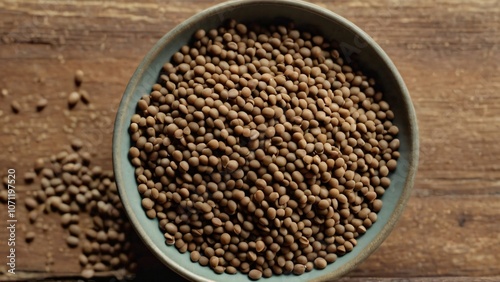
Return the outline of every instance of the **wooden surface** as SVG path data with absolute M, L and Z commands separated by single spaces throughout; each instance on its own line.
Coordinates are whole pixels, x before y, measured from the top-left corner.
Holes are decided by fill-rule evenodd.
M 413 1 L 391 0 L 367 0 L 363 1 L 311 1 L 344 16 L 363 29 L 377 41 L 393 60 L 407 83 L 418 116 L 421 142 L 420 164 L 413 194 L 396 228 L 376 252 L 345 278 L 342 282 L 380 281 L 384 282 L 443 281 L 500 281 L 500 108 L 500 0 L 423 0 Z M 148 49 L 165 33 L 191 15 L 220 1 L 193 0 L 185 1 L 72 1 L 0 0 L 0 97 L 0 176 L 4 176 L 9 168 L 15 168 L 18 178 L 31 169 L 36 158 L 49 156 L 69 146 L 69 141 L 74 135 L 85 141 L 87 149 L 95 154 L 93 163 L 111 170 L 111 135 L 115 112 L 129 78 Z M 55 219 L 46 218 L 46 222 L 55 228 L 39 235 L 29 247 L 22 238 L 29 227 L 24 206 L 18 206 L 17 275 L 12 277 L 0 273 L 0 281 L 9 279 L 30 280 L 47 277 L 76 277 L 80 271 L 75 251 L 69 251 L 60 241 L 65 237 Z M 73 75 L 76 68 L 86 72 L 83 87 L 91 97 L 90 105 L 80 104 L 68 112 L 66 96 L 74 90 Z M 0 251 L 0 272 L 6 272 L 6 207 L 1 205 Z M 139 273 L 166 271 L 146 252 L 141 258 Z M 18 181 L 18 202 L 38 186 Z M 49 105 L 42 112 L 36 112 L 35 105 L 40 96 L 48 99 Z M 20 112 L 13 115 L 10 106 L 14 100 L 21 104 Z M 54 262 L 47 265 L 47 253 L 53 254 Z

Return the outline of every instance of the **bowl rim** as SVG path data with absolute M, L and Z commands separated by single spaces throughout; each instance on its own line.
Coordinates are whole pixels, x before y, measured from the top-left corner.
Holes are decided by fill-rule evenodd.
M 121 200 L 128 217 L 139 236 L 148 248 L 161 262 L 180 275 L 187 279 L 195 281 L 213 281 L 181 267 L 175 260 L 168 257 L 154 244 L 150 244 L 146 240 L 152 241 L 140 221 L 134 213 L 130 203 L 124 192 L 125 182 L 123 178 L 122 159 L 123 143 L 119 141 L 125 129 L 123 125 L 128 123 L 129 119 L 125 115 L 124 109 L 134 94 L 141 77 L 147 72 L 148 65 L 152 62 L 169 41 L 191 25 L 203 20 L 207 16 L 234 8 L 241 8 L 241 6 L 266 4 L 293 6 L 334 20 L 366 42 L 387 66 L 392 73 L 399 88 L 397 92 L 401 93 L 402 104 L 408 114 L 409 124 L 409 147 L 407 176 L 403 186 L 403 190 L 387 222 L 364 249 L 364 251 L 345 263 L 334 272 L 328 272 L 309 281 L 329 281 L 340 278 L 352 270 L 375 251 L 393 230 L 405 207 L 411 194 L 418 165 L 419 151 L 418 129 L 416 115 L 409 93 L 401 76 L 393 62 L 378 44 L 366 33 L 352 22 L 330 10 L 314 4 L 300 0 L 232 0 L 214 5 L 193 15 L 176 26 L 160 38 L 146 54 L 133 74 L 125 90 L 119 105 L 115 120 L 112 144 L 112 157 L 115 179 Z

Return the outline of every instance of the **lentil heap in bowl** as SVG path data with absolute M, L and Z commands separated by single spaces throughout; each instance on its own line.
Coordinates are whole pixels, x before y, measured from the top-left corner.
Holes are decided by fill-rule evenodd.
M 220 4 L 195 15 L 166 34 L 145 57 L 129 82 L 117 114 L 113 142 L 113 159 L 117 185 L 125 208 L 136 231 L 150 249 L 161 261 L 187 279 L 199 281 L 254 280 L 264 277 L 273 280 L 330 281 L 347 273 L 374 251 L 389 234 L 402 211 L 410 194 L 418 160 L 418 135 L 414 110 L 407 90 L 396 68 L 378 45 L 360 29 L 341 17 L 320 7 L 299 1 L 234 1 Z

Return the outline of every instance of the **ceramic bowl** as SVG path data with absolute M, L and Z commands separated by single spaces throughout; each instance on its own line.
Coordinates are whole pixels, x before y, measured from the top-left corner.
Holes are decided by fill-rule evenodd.
M 220 4 L 196 14 L 173 29 L 160 39 L 146 55 L 131 78 L 124 94 L 116 116 L 113 140 L 113 159 L 116 181 L 123 204 L 132 224 L 139 235 L 152 252 L 166 265 L 187 279 L 195 281 L 250 281 L 246 274 L 229 275 L 225 274 L 217 275 L 209 268 L 190 261 L 189 253 L 180 254 L 175 247 L 166 245 L 163 233 L 159 230 L 157 220 L 148 219 L 141 205 L 141 197 L 137 190 L 137 185 L 134 175 L 134 169 L 129 160 L 128 153 L 131 143 L 128 131 L 131 117 L 135 112 L 137 102 L 143 94 L 149 94 L 152 86 L 156 81 L 163 64 L 169 61 L 173 53 L 189 41 L 193 33 L 200 28 L 209 29 L 220 25 L 230 17 L 243 22 L 259 21 L 264 22 L 277 18 L 292 19 L 297 25 L 312 26 L 327 38 L 339 41 L 340 52 L 346 60 L 354 60 L 366 74 L 375 78 L 395 114 L 394 122 L 399 128 L 400 150 L 401 154 L 396 171 L 390 175 L 392 182 L 382 198 L 384 205 L 378 216 L 378 220 L 358 240 L 358 244 L 353 250 L 322 270 L 313 270 L 302 275 L 282 275 L 264 279 L 269 282 L 286 281 L 331 281 L 344 275 L 354 268 L 371 254 L 388 236 L 401 214 L 410 195 L 417 167 L 418 155 L 418 133 L 415 112 L 407 89 L 397 69 L 383 50 L 366 33 L 349 21 L 326 9 L 306 2 L 287 0 L 283 1 L 257 0 L 255 1 L 233 1 Z M 167 276 L 164 281 L 171 281 Z

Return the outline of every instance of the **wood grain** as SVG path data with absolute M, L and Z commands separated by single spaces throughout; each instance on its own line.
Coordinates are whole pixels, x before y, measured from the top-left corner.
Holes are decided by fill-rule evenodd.
M 398 225 L 379 249 L 341 282 L 375 281 L 386 282 L 447 281 L 500 281 L 500 147 L 498 143 L 500 136 L 500 0 L 430 0 L 410 1 L 394 0 L 340 1 L 311 1 L 351 20 L 374 38 L 395 62 L 409 88 L 419 121 L 421 148 L 420 164 L 413 195 Z M 114 115 L 128 80 L 145 53 L 163 34 L 191 15 L 220 1 L 191 0 L 187 1 L 70 1 L 2 0 L 0 4 L 0 89 L 8 95 L 0 95 L 1 148 L 0 175 L 5 175 L 7 168 L 16 168 L 18 178 L 31 169 L 36 158 L 49 156 L 69 147 L 71 137 L 81 138 L 94 156 L 93 163 L 111 170 L 111 138 Z M 27 220 L 25 207 L 18 206 L 18 274 L 13 277 L 0 273 L 0 280 L 32 280 L 50 277 L 75 277 L 81 271 L 76 259 L 78 253 L 59 243 L 65 237 L 57 217 L 46 216 L 43 222 L 52 228 L 45 232 L 35 226 L 38 234 L 34 242 L 28 246 L 23 239 L 25 232 L 32 229 Z M 89 92 L 92 102 L 88 105 L 81 103 L 69 112 L 65 96 L 75 89 L 72 75 L 77 68 L 85 71 L 85 81 L 82 88 Z M 145 252 L 141 257 L 140 271 L 168 271 Z M 5 207 L 1 205 L 0 262 L 6 258 Z M 36 184 L 26 185 L 21 181 L 17 188 L 19 202 L 37 188 Z M 37 113 L 34 106 L 40 96 L 49 100 L 49 107 Z M 21 112 L 14 115 L 9 107 L 13 100 L 21 104 Z M 48 252 L 54 256 L 53 264 L 47 264 Z M 5 265 L 2 261 L 0 272 L 5 272 Z

